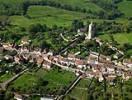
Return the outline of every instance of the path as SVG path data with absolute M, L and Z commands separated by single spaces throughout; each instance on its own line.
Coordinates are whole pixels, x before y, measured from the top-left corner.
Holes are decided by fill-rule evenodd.
M 26 69 L 21 72 L 17 74 L 8 80 L 2 83 L 0 83 L 0 88 L 1 86 L 2 90 L 6 90 L 6 89 L 11 82 L 15 80 L 27 71 L 29 70 L 27 69 Z
M 56 97 L 55 100 L 63 100 L 66 95 L 74 88 L 81 79 L 82 78 L 82 74 L 80 74 L 70 85 L 65 91 L 64 94 L 61 95 Z
M 45 59 L 44 60 L 48 62 L 53 64 L 54 65 L 58 66 L 63 69 L 69 71 L 74 72 L 75 74 L 76 70 L 76 69 L 68 67 L 69 66 L 64 66 L 60 64 L 54 62 L 48 59 L 43 58 Z
M 81 38 L 83 37 L 81 36 L 79 36 L 77 37 L 69 43 L 64 47 L 57 52 L 56 54 L 58 55 L 63 53 L 71 46 L 75 43 Z

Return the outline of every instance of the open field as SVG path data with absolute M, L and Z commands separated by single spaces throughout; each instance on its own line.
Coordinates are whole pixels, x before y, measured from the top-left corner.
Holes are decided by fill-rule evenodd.
M 1 76 L 0 77 L 0 83 L 1 83 L 11 78 L 12 77 L 14 76 L 10 73 L 7 73 Z
M 116 100 L 121 100 L 122 97 L 123 99 L 124 100 L 130 100 L 132 99 L 131 94 L 130 90 L 131 91 L 132 90 L 131 85 L 132 85 L 132 81 L 131 79 L 128 81 L 124 81 L 123 85 L 122 86 L 121 88 L 120 83 L 117 82 L 115 87 L 111 86 L 112 85 L 107 84 L 106 92 L 104 92 L 104 87 L 103 83 L 99 83 L 98 81 L 93 81 L 90 87 L 88 88 L 91 79 L 87 79 L 83 80 L 85 79 L 81 80 L 73 90 L 68 94 L 64 100 L 68 100 L 72 99 L 79 100 L 89 100 L 93 99 L 98 100 L 104 100 L 104 95 L 105 93 L 105 97 L 108 99 L 109 98 L 110 100 L 112 99 L 111 96 L 113 93 L 113 99 Z M 91 95 L 93 97 L 88 97 Z
M 126 17 L 132 17 L 132 1 L 123 0 L 122 2 L 118 4 L 119 10 L 126 15 L 124 16 Z
M 65 10 L 61 9 L 48 6 L 30 6 L 27 12 L 27 15 L 32 18 L 45 17 L 57 17 L 55 18 L 59 17 L 64 19 L 67 20 L 75 18 L 80 18 L 80 16 L 85 16 L 86 14 L 83 15 L 83 13 L 81 13 L 70 11 Z
M 132 41 L 132 33 L 115 33 L 117 34 L 113 34 L 114 38 L 119 44 L 130 43 L 131 45 Z M 103 40 L 107 40 L 110 41 L 110 37 L 109 34 L 106 34 L 98 36 Z
M 12 16 L 10 17 L 12 25 L 17 25 L 23 27 L 27 27 L 32 24 L 36 23 L 47 24 L 49 26 L 55 25 L 55 24 L 59 26 L 69 26 L 71 24 L 72 20 L 76 19 L 80 19 L 87 16 L 86 15 L 86 14 L 81 13 L 77 12 L 64 10 L 52 7 L 46 6 L 31 6 L 28 10 L 27 14 L 29 17 L 29 18 L 22 16 Z
M 97 4 L 92 3 L 87 0 L 50 0 L 53 1 L 63 4 L 70 5 L 73 7 L 77 7 L 84 8 L 87 10 L 90 10 L 94 12 L 97 12 L 103 10 L 103 9 L 96 5 Z
M 63 100 L 69 100 L 69 96 L 70 98 L 75 98 L 77 100 L 87 100 L 88 95 L 87 91 L 88 92 L 87 88 L 90 82 L 90 79 L 86 79 L 85 81 L 84 79 L 80 81 L 77 85 L 68 95 L 68 96 L 65 96 L 67 97 Z
M 55 90 L 53 89 L 58 89 L 62 87 L 67 86 L 75 77 L 76 76 L 72 73 L 65 71 L 58 72 L 57 70 L 46 71 L 42 69 L 40 69 L 36 72 L 27 72 L 12 83 L 10 86 L 11 87 L 15 88 L 16 90 L 19 89 L 22 91 L 30 92 L 28 91 L 31 90 L 31 89 L 36 87 L 36 85 L 38 85 L 40 81 L 38 79 L 42 78 L 43 79 L 49 83 L 45 86 L 43 86 L 43 88 L 52 90 L 53 91 Z

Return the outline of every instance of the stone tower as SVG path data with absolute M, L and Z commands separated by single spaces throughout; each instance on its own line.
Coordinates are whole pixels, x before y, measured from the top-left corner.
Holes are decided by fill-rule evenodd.
M 93 23 L 92 21 L 89 25 L 88 35 L 87 33 L 86 38 L 87 39 L 92 39 L 93 35 L 94 35 L 93 30 Z

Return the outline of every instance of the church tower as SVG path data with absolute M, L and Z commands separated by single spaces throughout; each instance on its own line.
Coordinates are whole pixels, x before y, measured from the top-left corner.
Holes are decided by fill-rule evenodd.
M 93 27 L 93 23 L 92 21 L 89 25 L 89 27 L 88 34 L 87 34 L 85 39 L 92 39 L 93 35 L 94 37 Z

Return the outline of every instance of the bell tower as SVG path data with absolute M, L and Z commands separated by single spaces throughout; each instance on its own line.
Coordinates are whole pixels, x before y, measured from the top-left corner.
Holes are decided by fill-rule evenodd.
M 94 35 L 93 32 L 93 23 L 92 21 L 89 25 L 88 34 L 86 34 L 86 38 L 84 39 L 92 39 L 93 35 Z

